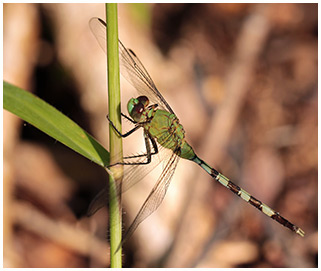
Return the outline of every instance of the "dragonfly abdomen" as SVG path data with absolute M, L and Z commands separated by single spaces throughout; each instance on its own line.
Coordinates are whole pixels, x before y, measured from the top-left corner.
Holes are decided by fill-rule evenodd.
M 217 181 L 224 186 L 230 190 L 235 194 L 265 214 L 284 226 L 303 237 L 305 233 L 302 229 L 293 224 L 286 219 L 277 212 L 259 200 L 254 197 L 246 191 L 237 185 L 232 182 L 226 177 L 213 168 L 212 168 L 202 160 L 199 157 L 195 156 L 193 161 L 199 165 L 210 175 Z

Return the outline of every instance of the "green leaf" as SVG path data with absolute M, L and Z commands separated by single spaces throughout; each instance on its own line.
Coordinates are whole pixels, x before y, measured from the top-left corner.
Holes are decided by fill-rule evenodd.
M 94 162 L 103 167 L 109 164 L 109 154 L 107 150 L 90 135 L 70 119 L 53 107 L 34 95 L 26 91 L 4 81 L 3 84 L 3 104 L 4 108 L 24 120 L 68 147 Z

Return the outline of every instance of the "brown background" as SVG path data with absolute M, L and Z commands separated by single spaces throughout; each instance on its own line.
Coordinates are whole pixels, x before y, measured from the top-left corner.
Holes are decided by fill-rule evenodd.
M 186 130 L 187 138 L 199 156 L 255 196 L 279 212 L 306 232 L 306 237 L 300 237 L 265 216 L 216 183 L 200 168 L 188 161 L 181 161 L 177 169 L 166 197 L 159 209 L 141 225 L 124 247 L 124 266 L 132 267 L 316 267 L 318 251 L 317 217 L 317 132 L 317 69 L 318 21 L 317 4 L 119 4 L 119 33 L 123 42 L 136 52 L 148 70 L 161 92 L 171 105 Z M 90 219 L 85 216 L 90 201 L 108 179 L 104 170 L 95 165 L 4 110 L 4 267 L 109 267 L 107 234 L 108 210 L 101 210 Z M 108 146 L 108 137 L 106 79 L 106 56 L 98 45 L 88 26 L 89 19 L 94 16 L 105 18 L 103 4 L 92 5 L 78 4 L 4 4 L 4 80 L 31 91 L 70 117 L 97 138 L 103 145 Z M 157 171 L 123 195 L 124 227 L 128 227 L 157 178 Z M 130 153 L 140 151 L 140 133 L 124 141 L 125 151 Z M 124 81 L 123 86 L 123 107 L 135 93 Z

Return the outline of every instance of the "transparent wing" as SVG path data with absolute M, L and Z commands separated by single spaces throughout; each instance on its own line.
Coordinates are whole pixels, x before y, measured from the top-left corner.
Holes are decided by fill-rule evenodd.
M 134 220 L 125 234 L 120 245 L 122 245 L 134 232 L 137 228 L 140 223 L 142 222 L 156 210 L 159 206 L 163 200 L 165 196 L 176 167 L 179 160 L 179 156 L 175 153 L 172 154 L 163 171 L 157 182 L 142 206 Z
M 122 182 L 117 182 L 117 191 L 123 193 L 139 182 L 148 174 L 162 162 L 165 166 L 173 153 L 172 150 L 166 148 L 162 146 L 157 143 L 158 149 L 158 154 L 152 156 L 151 162 L 149 164 L 135 165 L 125 165 L 124 169 Z M 109 194 L 108 187 L 109 186 L 105 186 L 95 197 L 90 204 L 87 212 L 87 216 L 91 216 L 95 213 L 101 208 L 108 205 Z M 146 161 L 146 157 L 142 157 L 138 158 L 134 158 L 134 162 L 137 163 Z
M 120 59 L 121 73 L 128 82 L 137 90 L 140 95 L 144 95 L 149 98 L 151 103 L 158 104 L 160 109 L 162 108 L 174 114 L 172 109 L 157 89 L 154 83 L 144 66 L 136 55 L 132 50 L 126 48 L 119 39 L 119 54 Z M 90 20 L 89 24 L 92 32 L 96 38 L 101 48 L 106 52 L 106 23 L 100 18 L 95 17 Z

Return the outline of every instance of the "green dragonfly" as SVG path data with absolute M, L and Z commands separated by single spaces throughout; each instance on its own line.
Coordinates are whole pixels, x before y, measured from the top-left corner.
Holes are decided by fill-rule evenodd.
M 144 66 L 133 51 L 126 48 L 119 39 L 119 45 L 121 72 L 128 82 L 133 85 L 140 95 L 136 98 L 131 98 L 127 104 L 127 108 L 130 118 L 124 114 L 121 115 L 134 124 L 134 128 L 122 135 L 115 127 L 111 121 L 109 122 L 120 137 L 127 137 L 142 127 L 143 131 L 146 149 L 146 153 L 132 156 L 124 157 L 124 162 L 116 164 L 124 165 L 124 176 L 122 182 L 122 193 L 138 181 L 162 161 L 165 165 L 162 172 L 152 190 L 140 209 L 134 220 L 125 234 L 122 243 L 130 237 L 141 222 L 154 212 L 159 206 L 164 198 L 174 173 L 175 169 L 180 158 L 191 160 L 197 164 L 207 172 L 210 176 L 241 198 L 265 214 L 296 233 L 303 237 L 305 233 L 303 230 L 290 222 L 278 213 L 266 205 L 232 182 L 226 177 L 210 166 L 197 156 L 192 148 L 185 139 L 185 132 L 177 117 L 172 109 L 158 90 Z M 90 28 L 104 51 L 106 50 L 106 24 L 101 18 L 92 18 L 90 21 Z M 90 213 L 94 213 L 98 209 L 102 207 L 103 203 L 99 203 L 90 207 Z M 101 192 L 96 198 L 96 204 L 105 192 Z M 156 159 L 155 155 L 162 155 L 161 159 Z

